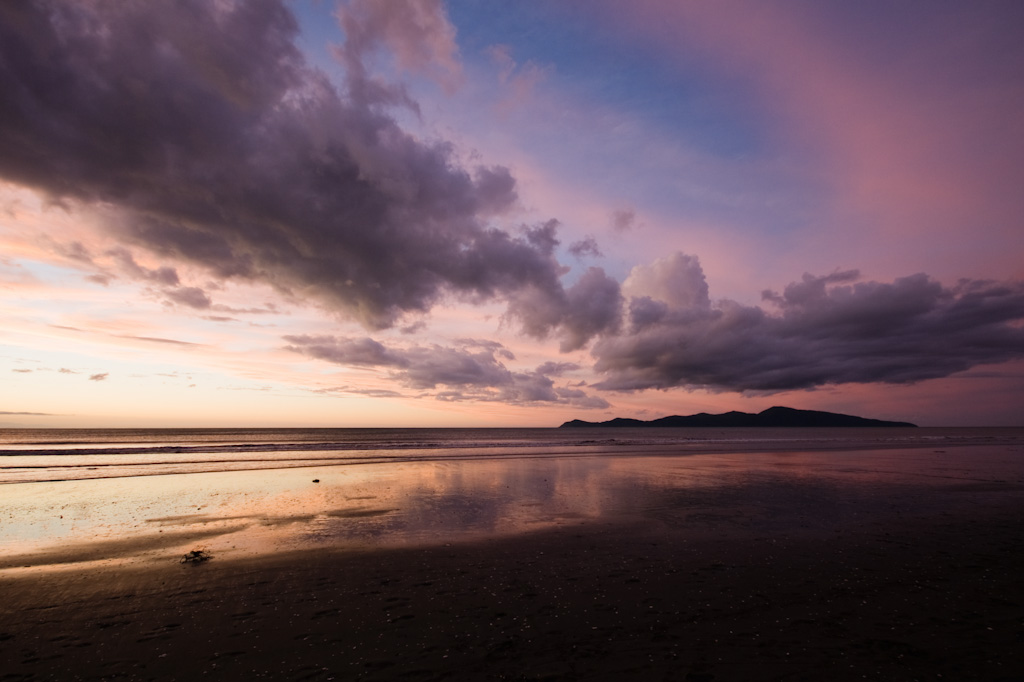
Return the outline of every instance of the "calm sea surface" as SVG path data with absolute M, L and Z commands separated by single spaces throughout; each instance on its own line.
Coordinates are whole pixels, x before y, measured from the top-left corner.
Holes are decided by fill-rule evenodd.
M 1024 428 L 849 428 L 845 429 L 755 428 L 708 429 L 698 428 L 624 428 L 518 429 L 0 429 L 0 484 L 9 484 L 321 466 L 345 466 L 404 462 L 595 456 L 648 456 L 720 453 L 952 447 L 963 445 L 1024 445 Z
M 320 547 L 356 548 L 457 542 L 587 524 L 634 523 L 698 533 L 718 533 L 724 528 L 744 528 L 762 538 L 801 532 L 830 533 L 871 519 L 882 527 L 917 517 L 1021 508 L 1024 503 L 1024 429 L 736 429 L 215 429 L 189 430 L 0 430 L 0 577 L 26 571 L 150 561 L 174 565 L 184 553 L 199 547 L 221 559 Z

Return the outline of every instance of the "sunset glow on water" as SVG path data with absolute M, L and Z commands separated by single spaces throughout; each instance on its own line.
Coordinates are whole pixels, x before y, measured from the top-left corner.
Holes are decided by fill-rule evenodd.
M 50 482 L 18 482 L 18 467 L 27 456 L 3 454 L 0 542 L 6 549 L 5 568 L 52 565 L 69 566 L 96 561 L 167 561 L 197 544 L 224 557 L 316 547 L 351 548 L 456 542 L 525 533 L 565 525 L 633 520 L 684 525 L 689 515 L 722 514 L 767 533 L 794 527 L 794 518 L 813 510 L 813 525 L 839 523 L 845 505 L 883 505 L 900 491 L 937 488 L 951 491 L 941 504 L 970 503 L 970 496 L 951 493 L 1024 491 L 1024 436 L 1020 429 L 886 429 L 867 430 L 739 429 L 732 432 L 678 429 L 628 429 L 610 438 L 607 431 L 527 430 L 426 430 L 397 433 L 326 430 L 303 441 L 293 432 L 234 432 L 234 446 L 224 446 L 225 432 L 191 433 L 183 439 L 168 433 L 91 433 L 86 446 L 116 443 L 121 450 L 167 448 L 169 443 L 189 442 L 192 447 L 234 448 L 229 452 L 146 455 L 76 455 L 69 442 L 77 434 L 65 432 L 57 454 L 32 454 L 32 462 L 74 460 L 43 469 Z M 250 452 L 254 446 L 280 442 L 285 435 L 292 448 L 322 446 L 329 449 Z M 820 497 L 832 485 L 851 497 L 846 502 Z M 24 443 L 24 433 L 9 431 L 6 438 Z M 776 493 L 789 501 L 771 501 Z

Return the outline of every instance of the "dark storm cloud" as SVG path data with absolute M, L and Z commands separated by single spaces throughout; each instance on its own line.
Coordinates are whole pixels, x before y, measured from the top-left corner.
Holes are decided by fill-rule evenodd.
M 621 322 L 623 300 L 618 282 L 611 278 L 600 268 L 591 267 L 568 289 L 555 288 L 527 287 L 514 294 L 509 305 L 508 316 L 518 321 L 526 333 L 538 338 L 544 338 L 556 330 L 561 339 L 560 351 L 569 352 L 582 348 L 595 336 L 612 333 L 618 329 Z
M 780 293 L 766 291 L 762 297 L 775 311 L 728 301 L 711 303 L 697 259 L 678 255 L 635 270 L 623 288 L 634 293 L 629 302 L 628 329 L 623 334 L 598 341 L 593 348 L 596 370 L 606 377 L 594 387 L 624 391 L 685 386 L 721 390 L 780 391 L 846 383 L 906 383 L 946 376 L 979 365 L 1024 357 L 1024 282 L 962 281 L 950 289 L 922 274 L 900 278 L 891 283 L 859 282 L 856 270 L 817 277 L 807 275 Z
M 356 42 L 338 49 L 348 76 L 342 93 L 296 49 L 297 22 L 284 4 L 275 0 L 72 3 L 42 0 L 0 6 L 0 178 L 40 190 L 52 199 L 113 208 L 116 215 L 108 221 L 118 238 L 161 259 L 201 266 L 218 277 L 266 282 L 298 300 L 311 300 L 377 329 L 392 325 L 405 314 L 426 312 L 446 294 L 474 301 L 515 298 L 528 289 L 544 304 L 545 320 L 534 324 L 523 307 L 516 314 L 535 333 L 559 333 L 573 295 L 559 283 L 564 271 L 553 256 L 554 222 L 515 237 L 487 223 L 517 202 L 515 179 L 504 167 L 461 168 L 447 143 L 423 143 L 404 132 L 386 112 L 386 105 L 414 105 L 400 88 L 370 78 L 360 59 L 380 45 L 414 45 L 416 27 L 401 19 L 400 6 L 386 23 L 375 12 L 343 14 L 346 31 Z M 564 321 L 570 348 L 604 329 L 610 317 L 601 309 L 596 319 Z M 172 286 L 179 284 L 171 268 L 135 274 Z M 196 293 L 180 291 L 168 296 L 193 307 L 207 307 Z M 121 264 L 131 269 L 130 253 Z
M 283 337 L 290 345 L 286 349 L 343 366 L 384 368 L 403 385 L 420 390 L 433 390 L 443 385 L 446 389 L 435 394 L 438 399 L 449 401 L 494 401 L 514 404 L 551 403 L 567 404 L 582 408 L 604 408 L 610 406 L 603 398 L 589 395 L 577 388 L 555 386 L 551 378 L 577 367 L 568 363 L 546 363 L 531 372 L 515 372 L 508 369 L 499 358 L 512 356 L 499 343 L 468 340 L 461 347 L 421 346 L 401 349 L 388 347 L 370 338 L 354 339 L 324 335 L 298 335 Z

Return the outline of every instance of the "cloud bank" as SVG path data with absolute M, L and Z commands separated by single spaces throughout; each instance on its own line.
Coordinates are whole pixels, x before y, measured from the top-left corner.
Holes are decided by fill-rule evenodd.
M 295 44 L 298 24 L 279 0 L 125 3 L 112 0 L 78 3 L 42 1 L 4 6 L 0 30 L 0 178 L 38 190 L 54 200 L 103 210 L 113 236 L 164 261 L 201 267 L 215 277 L 268 283 L 296 300 L 313 302 L 375 330 L 390 327 L 408 313 L 423 313 L 448 296 L 469 301 L 507 300 L 513 303 L 510 316 L 532 334 L 564 333 L 566 348 L 578 347 L 616 321 L 603 307 L 584 320 L 576 305 L 592 288 L 613 288 L 613 281 L 594 270 L 572 289 L 563 289 L 564 268 L 555 260 L 555 223 L 514 235 L 493 224 L 517 204 L 516 180 L 505 166 L 460 167 L 449 143 L 421 141 L 404 131 L 388 113 L 389 107 L 416 107 L 400 87 L 371 76 L 361 60 L 380 46 L 393 51 L 400 66 L 417 70 L 421 57 L 431 57 L 428 73 L 448 88 L 456 88 L 460 77 L 452 29 L 437 2 L 423 0 L 392 5 L 358 2 L 339 9 L 339 22 L 349 39 L 336 52 L 347 75 L 342 89 L 307 63 Z M 194 309 L 209 309 L 213 301 L 199 288 L 179 287 L 173 266 L 141 270 L 124 249 L 120 266 L 168 288 L 168 300 Z M 535 320 L 526 301 L 540 304 L 542 317 Z
M 807 275 L 781 292 L 766 291 L 761 295 L 769 309 L 726 300 L 712 302 L 702 268 L 695 257 L 677 254 L 634 269 L 622 287 L 629 297 L 626 329 L 622 334 L 601 339 L 594 344 L 595 369 L 605 377 L 594 387 L 619 391 L 684 387 L 729 391 L 782 391 L 848 383 L 910 383 L 949 375 L 983 363 L 996 363 L 1024 357 L 1024 283 L 963 280 L 950 289 L 922 274 L 899 278 L 891 283 L 861 282 L 857 271 L 847 271 L 819 277 Z
M 766 393 L 812 389 L 827 385 L 880 383 L 907 384 L 947 376 L 981 365 L 1024 358 L 1024 283 L 964 279 L 949 288 L 921 273 L 886 283 L 862 280 L 857 270 L 839 271 L 823 276 L 806 275 L 780 292 L 763 291 L 761 306 L 744 305 L 728 299 L 713 301 L 698 257 L 677 253 L 633 269 L 621 287 L 604 284 L 604 274 L 593 284 L 584 277 L 569 293 L 570 307 L 579 305 L 582 319 L 607 319 L 602 334 L 590 348 L 599 379 L 590 388 L 618 392 L 677 388 Z M 353 339 L 324 336 L 288 336 L 290 350 L 340 365 L 385 368 L 403 385 L 418 389 L 449 388 L 436 394 L 438 398 L 494 400 L 520 404 L 549 402 L 601 408 L 610 406 L 604 399 L 569 387 L 556 388 L 551 378 L 578 365 L 546 363 L 532 372 L 511 372 L 500 360 L 514 360 L 505 348 L 492 342 L 475 342 L 476 349 L 433 346 L 396 350 L 368 338 Z M 563 350 L 583 347 L 563 340 Z M 534 310 L 534 319 L 544 320 L 543 311 Z
M 330 336 L 291 335 L 284 338 L 290 344 L 287 349 L 318 359 L 345 366 L 388 369 L 393 379 L 410 388 L 433 391 L 437 399 L 449 401 L 469 400 L 521 404 L 554 403 L 589 409 L 602 409 L 611 406 L 602 397 L 589 395 L 575 386 L 556 386 L 553 378 L 580 367 L 571 363 L 545 363 L 533 371 L 517 372 L 509 370 L 501 360 L 513 360 L 514 356 L 500 344 L 488 341 L 464 340 L 459 347 L 417 346 L 401 349 L 388 347 L 370 338 L 350 338 Z

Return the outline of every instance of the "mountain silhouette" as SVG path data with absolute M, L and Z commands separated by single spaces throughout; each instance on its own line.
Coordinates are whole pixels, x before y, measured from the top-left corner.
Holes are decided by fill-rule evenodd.
M 701 413 L 687 416 L 668 416 L 648 421 L 626 418 L 618 418 L 601 422 L 590 422 L 576 419 L 563 423 L 559 428 L 590 427 L 917 427 L 913 423 L 881 420 L 821 411 L 805 410 L 776 406 L 756 414 L 734 411 L 718 414 Z

